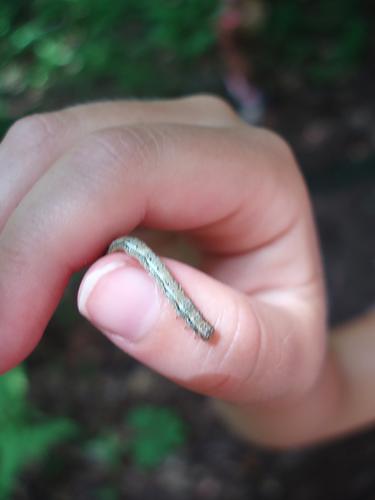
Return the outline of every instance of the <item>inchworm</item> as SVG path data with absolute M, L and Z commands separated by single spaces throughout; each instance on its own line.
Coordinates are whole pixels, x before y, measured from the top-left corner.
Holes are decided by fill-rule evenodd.
M 172 305 L 178 314 L 192 330 L 204 340 L 209 340 L 214 331 L 214 327 L 206 320 L 192 301 L 186 294 L 181 286 L 171 274 L 165 265 L 155 253 L 142 241 L 134 237 L 120 237 L 112 242 L 108 250 L 108 253 L 123 251 L 136 259 L 155 280 L 163 293 Z

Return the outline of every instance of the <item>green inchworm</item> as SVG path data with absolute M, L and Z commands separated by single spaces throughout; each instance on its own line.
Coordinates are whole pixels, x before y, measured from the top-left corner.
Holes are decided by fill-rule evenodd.
M 135 258 L 155 280 L 163 293 L 172 305 L 178 314 L 192 330 L 204 340 L 209 340 L 214 332 L 214 328 L 204 317 L 192 301 L 186 294 L 181 286 L 171 274 L 165 265 L 155 253 L 142 241 L 134 237 L 120 237 L 112 242 L 108 250 L 108 253 L 123 251 L 130 256 Z

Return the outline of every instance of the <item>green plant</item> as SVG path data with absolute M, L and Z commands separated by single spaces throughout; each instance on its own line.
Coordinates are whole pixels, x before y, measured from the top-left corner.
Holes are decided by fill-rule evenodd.
M 171 409 L 155 407 L 150 405 L 143 405 L 135 408 L 127 414 L 126 422 L 132 431 L 132 435 L 128 444 L 130 454 L 134 462 L 140 466 L 146 468 L 151 468 L 156 466 L 172 452 L 177 448 L 183 445 L 186 440 L 186 428 L 184 423 L 178 415 Z
M 127 414 L 125 422 L 129 438 L 125 439 L 115 433 L 104 433 L 88 441 L 85 446 L 86 453 L 97 461 L 112 469 L 119 466 L 124 456 L 128 455 L 133 462 L 140 467 L 148 469 L 158 466 L 162 461 L 174 451 L 185 443 L 187 438 L 187 432 L 185 424 L 175 411 L 169 408 L 146 405 L 141 405 L 134 408 Z
M 147 0 L 112 0 L 109 5 L 106 0 L 4 0 L 0 6 L 0 110 L 3 103 L 3 114 L 7 112 L 7 98 L 17 95 L 28 95 L 31 100 L 50 89 L 63 88 L 65 92 L 73 91 L 82 98 L 88 98 L 92 87 L 111 88 L 112 92 L 131 93 L 135 92 L 139 95 L 154 95 L 178 89 L 187 77 L 192 62 L 209 51 L 215 40 L 214 23 L 220 0 L 164 0 L 160 2 L 151 2 Z
M 169 408 L 146 405 L 141 405 L 132 409 L 127 415 L 125 422 L 129 438 L 125 439 L 115 433 L 104 433 L 87 442 L 85 446 L 86 453 L 97 461 L 112 469 L 119 466 L 124 456 L 128 455 L 133 462 L 140 467 L 148 469 L 158 466 L 166 457 L 186 442 L 187 433 L 185 424 L 175 411 Z
M 0 377 L 0 500 L 7 500 L 22 469 L 33 461 L 42 459 L 53 445 L 71 436 L 76 429 L 72 422 L 66 419 L 43 419 L 35 410 L 27 399 L 28 380 L 23 367 L 18 367 Z

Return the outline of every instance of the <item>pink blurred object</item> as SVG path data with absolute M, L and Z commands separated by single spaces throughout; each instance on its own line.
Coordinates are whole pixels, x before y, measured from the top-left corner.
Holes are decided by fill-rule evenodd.
M 238 42 L 238 34 L 240 30 L 247 30 L 254 29 L 262 18 L 261 3 L 257 0 L 247 0 L 247 2 L 238 0 L 223 0 L 223 9 L 218 22 L 218 40 L 225 67 L 225 72 L 223 80 L 228 93 L 237 105 L 240 113 L 243 118 L 250 123 L 256 124 L 262 121 L 264 114 L 264 101 L 261 91 L 251 82 L 251 64 L 249 56 L 242 51 Z

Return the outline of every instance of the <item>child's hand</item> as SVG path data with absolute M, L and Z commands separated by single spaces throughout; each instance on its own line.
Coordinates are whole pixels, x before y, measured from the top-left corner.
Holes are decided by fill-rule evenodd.
M 184 232 L 192 238 L 204 259 L 204 273 L 177 261 L 167 260 L 168 266 L 216 330 L 212 340 L 205 343 L 189 331 L 146 273 L 122 253 L 101 258 L 87 274 L 81 287 L 79 301 L 80 310 L 119 347 L 142 362 L 187 388 L 234 403 L 237 408 L 255 409 L 258 416 L 263 408 L 284 409 L 292 402 L 301 401 L 313 388 L 321 373 L 325 350 L 325 298 L 320 259 L 308 197 L 302 179 L 288 146 L 273 133 L 248 126 L 224 103 L 216 98 L 202 96 L 165 102 L 108 102 L 75 107 L 58 112 L 25 118 L 14 125 L 5 137 L 0 150 L 1 183 L 0 290 L 1 341 L 0 370 L 5 371 L 21 361 L 36 345 L 61 296 L 71 274 L 99 257 L 114 238 L 127 234 L 139 225 L 160 230 Z

